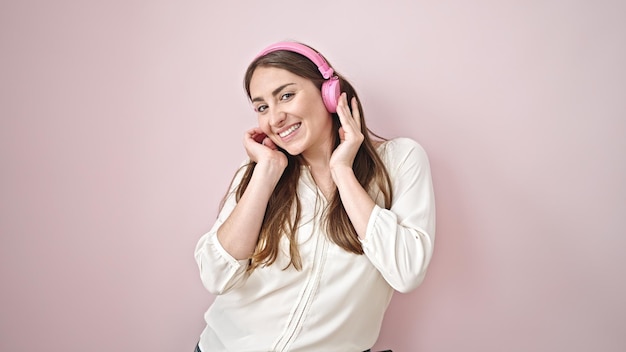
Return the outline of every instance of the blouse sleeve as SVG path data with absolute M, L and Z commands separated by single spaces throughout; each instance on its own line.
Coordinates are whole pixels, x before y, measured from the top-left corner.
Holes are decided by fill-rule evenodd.
M 387 142 L 386 149 L 382 155 L 391 179 L 393 194 L 392 204 L 389 210 L 376 205 L 370 216 L 362 246 L 365 254 L 390 285 L 399 292 L 408 292 L 416 288 L 423 280 L 433 252 L 435 229 L 435 209 L 434 194 L 428 158 L 423 148 L 416 142 L 406 137 Z
M 195 258 L 199 268 L 202 283 L 209 292 L 213 294 L 218 295 L 225 293 L 229 290 L 245 280 L 248 263 L 248 259 L 238 260 L 231 256 L 222 246 L 217 237 L 217 231 L 233 210 L 236 204 L 235 190 L 241 179 L 244 167 L 237 174 L 234 179 L 222 207 L 214 224 L 210 230 L 199 239 L 195 249 Z

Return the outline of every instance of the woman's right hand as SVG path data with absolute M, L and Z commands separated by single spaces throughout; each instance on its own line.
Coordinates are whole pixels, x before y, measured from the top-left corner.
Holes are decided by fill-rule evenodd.
M 247 131 L 244 137 L 244 146 L 249 158 L 258 164 L 266 164 L 274 166 L 278 166 L 283 170 L 286 168 L 288 161 L 286 156 L 260 128 L 256 127 Z

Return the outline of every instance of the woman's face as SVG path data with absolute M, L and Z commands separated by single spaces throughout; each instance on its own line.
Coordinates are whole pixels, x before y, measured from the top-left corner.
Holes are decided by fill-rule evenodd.
M 330 114 L 324 106 L 320 91 L 313 82 L 283 69 L 271 67 L 259 67 L 253 73 L 250 83 L 250 94 L 252 103 L 258 115 L 259 126 L 268 137 L 278 146 L 282 148 L 292 155 L 302 154 L 306 158 L 320 154 L 329 156 L 333 145 L 332 120 Z

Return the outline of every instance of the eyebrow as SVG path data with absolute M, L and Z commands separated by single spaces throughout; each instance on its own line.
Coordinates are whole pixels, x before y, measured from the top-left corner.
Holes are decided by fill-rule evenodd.
M 272 91 L 272 96 L 274 96 L 278 94 L 281 91 L 288 86 L 296 84 L 294 83 L 287 83 L 285 84 L 280 86 Z M 263 101 L 263 98 L 259 97 L 255 97 L 255 98 L 250 101 L 252 102 Z

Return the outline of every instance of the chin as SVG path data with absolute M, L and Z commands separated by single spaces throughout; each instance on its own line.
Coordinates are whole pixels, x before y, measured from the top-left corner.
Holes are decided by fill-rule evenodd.
M 297 150 L 298 151 L 291 149 L 284 149 L 284 151 L 288 153 L 288 154 L 292 156 L 296 156 L 301 154 L 301 151 Z
M 301 154 L 304 151 L 299 147 L 294 146 L 292 147 L 282 148 L 285 152 L 292 156 L 296 156 Z

